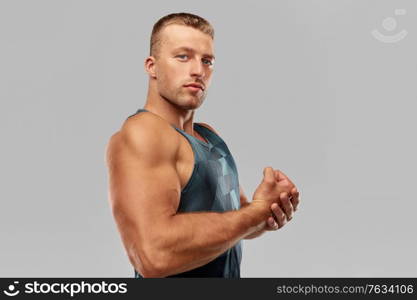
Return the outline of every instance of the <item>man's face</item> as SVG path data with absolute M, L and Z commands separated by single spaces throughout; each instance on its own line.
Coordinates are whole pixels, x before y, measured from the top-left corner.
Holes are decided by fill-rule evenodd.
M 207 94 L 208 87 L 209 87 L 213 70 L 214 57 L 213 48 L 213 41 L 210 36 L 194 28 L 182 25 L 170 24 L 163 29 L 160 33 L 161 42 L 157 58 L 155 62 L 155 72 L 157 83 L 157 87 L 159 94 L 172 104 L 182 109 L 190 110 L 198 108 L 203 102 Z M 186 86 L 191 84 L 200 85 L 202 88 Z

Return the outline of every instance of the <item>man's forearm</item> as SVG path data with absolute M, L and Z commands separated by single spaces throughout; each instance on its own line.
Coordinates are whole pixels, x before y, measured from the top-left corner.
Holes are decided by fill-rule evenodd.
M 265 230 L 267 229 L 261 229 L 256 232 L 252 233 L 252 234 L 245 237 L 246 240 L 254 239 L 260 236 L 267 231 Z
M 245 239 L 247 239 L 247 240 L 256 238 L 260 236 L 264 233 L 266 232 L 266 224 L 265 222 L 265 226 L 258 229 L 258 231 L 256 231 L 249 235 L 245 236 L 244 240 Z M 246 201 L 240 204 L 242 208 L 245 207 L 251 203 Z
M 184 272 L 206 264 L 214 259 L 233 246 L 240 240 L 258 231 L 265 226 L 265 221 L 270 213 L 267 207 L 262 205 L 248 205 L 238 210 L 223 212 L 203 212 L 181 213 L 172 216 L 167 224 L 166 229 L 159 240 L 157 247 L 159 255 L 154 259 L 158 259 L 162 267 L 159 273 L 159 277 L 165 277 L 170 275 Z

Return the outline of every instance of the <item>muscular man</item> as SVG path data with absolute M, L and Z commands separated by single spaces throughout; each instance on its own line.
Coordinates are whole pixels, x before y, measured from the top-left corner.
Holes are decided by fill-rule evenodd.
M 262 181 L 253 194 L 253 198 L 250 203 L 239 184 L 237 169 L 231 153 L 217 131 L 207 124 L 193 122 L 194 112 L 202 105 L 210 85 L 214 60 L 213 41 L 214 35 L 213 28 L 204 18 L 188 13 L 166 15 L 155 24 L 152 32 L 150 55 L 145 61 L 145 69 L 149 76 L 148 91 L 145 107 L 126 119 L 120 130 L 111 137 L 107 147 L 106 156 L 109 173 L 109 195 L 112 211 L 126 251 L 137 278 L 148 277 L 240 277 L 241 239 L 253 239 L 264 232 L 280 229 L 293 215 L 299 202 L 299 194 L 293 183 L 281 172 L 270 167 L 264 168 Z

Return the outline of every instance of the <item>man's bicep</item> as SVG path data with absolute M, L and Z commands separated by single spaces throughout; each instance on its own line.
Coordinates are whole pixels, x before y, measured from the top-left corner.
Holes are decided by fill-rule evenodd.
M 122 208 L 137 217 L 138 221 L 144 220 L 150 218 L 168 216 L 175 214 L 178 206 L 178 200 L 180 193 L 180 183 L 175 168 L 169 164 L 159 163 L 155 165 L 140 161 L 126 160 L 121 160 L 116 168 L 111 180 L 111 196 L 114 207 L 120 209 Z
M 151 145 L 143 145 L 141 149 L 119 140 L 119 144 L 114 146 L 113 153 L 109 153 L 110 187 L 109 194 L 113 213 L 120 230 L 125 232 L 128 239 L 138 238 L 142 240 L 149 238 L 149 235 L 158 235 L 158 231 L 164 226 L 166 220 L 176 212 L 179 203 L 180 191 L 180 181 L 173 162 L 171 160 L 169 153 L 158 153 L 163 146 L 155 147 Z M 135 236 L 130 236 L 134 232 Z M 145 150 L 145 146 L 149 148 Z

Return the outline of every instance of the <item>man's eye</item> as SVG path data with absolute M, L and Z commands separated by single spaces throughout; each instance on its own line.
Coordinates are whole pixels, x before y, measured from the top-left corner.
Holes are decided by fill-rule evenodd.
M 212 61 L 207 59 L 203 59 L 203 63 L 210 65 L 210 66 L 213 65 Z
M 187 55 L 177 55 L 177 57 L 181 57 L 180 58 L 184 59 L 189 56 Z

